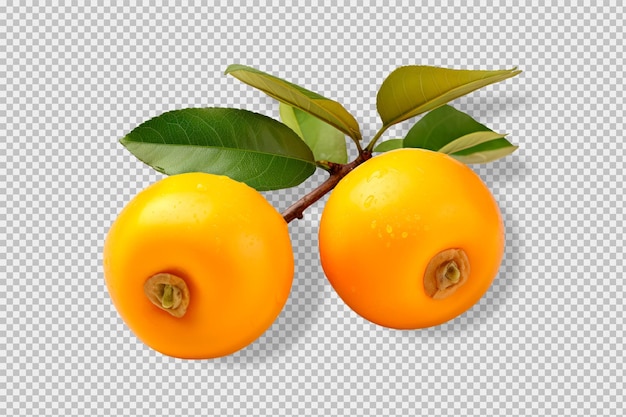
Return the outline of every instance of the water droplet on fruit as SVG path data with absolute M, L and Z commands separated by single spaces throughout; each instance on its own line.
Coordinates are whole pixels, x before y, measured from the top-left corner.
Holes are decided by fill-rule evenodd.
M 386 230 L 387 233 L 391 234 L 393 231 L 393 229 L 391 225 L 387 225 L 385 230 Z
M 402 232 L 401 236 L 403 237 L 401 238 L 406 238 L 408 237 L 408 233 L 409 232 L 405 231 L 403 232 Z
M 364 207 L 366 208 L 369 208 L 374 201 L 375 199 L 374 195 L 370 195 L 365 199 L 364 203 Z
M 371 224 L 370 225 L 372 229 L 375 229 L 377 225 L 377 221 L 376 220 L 372 220 Z

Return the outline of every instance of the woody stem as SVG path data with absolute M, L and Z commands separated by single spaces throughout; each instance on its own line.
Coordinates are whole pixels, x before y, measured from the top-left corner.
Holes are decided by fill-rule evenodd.
M 347 164 L 328 163 L 330 175 L 322 184 L 301 198 L 283 212 L 283 217 L 287 223 L 297 219 L 302 219 L 304 211 L 333 189 L 340 181 L 343 178 L 356 167 L 372 157 L 372 153 L 364 149 L 355 160 Z

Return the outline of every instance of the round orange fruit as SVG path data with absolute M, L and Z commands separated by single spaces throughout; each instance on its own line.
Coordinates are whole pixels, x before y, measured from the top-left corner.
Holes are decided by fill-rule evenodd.
M 340 181 L 329 197 L 321 218 L 319 232 L 319 247 L 322 267 L 332 286 L 347 305 L 367 320 L 386 327 L 401 329 L 415 329 L 438 325 L 459 316 L 477 302 L 489 288 L 498 271 L 504 248 L 504 230 L 500 211 L 491 193 L 478 176 L 467 166 L 444 154 L 421 149 L 400 149 L 374 157 L 357 167 Z
M 120 315 L 137 337 L 150 347 L 167 355 L 183 358 L 213 358 L 233 353 L 257 339 L 276 319 L 288 298 L 294 273 L 294 259 L 286 222 L 260 193 L 246 185 L 226 177 L 202 173 L 186 173 L 164 178 L 141 192 L 122 210 L 110 229 L 104 246 L 104 268 L 106 283 L 112 300 Z

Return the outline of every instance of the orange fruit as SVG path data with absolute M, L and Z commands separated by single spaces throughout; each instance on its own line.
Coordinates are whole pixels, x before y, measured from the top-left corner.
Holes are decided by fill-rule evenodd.
M 504 248 L 503 222 L 496 202 L 487 187 L 469 167 L 444 154 L 421 149 L 400 149 L 374 157 L 357 167 L 340 181 L 329 197 L 321 218 L 319 232 L 319 247 L 322 267 L 332 286 L 347 305 L 367 320 L 389 328 L 414 329 L 438 325 L 457 317 L 477 302 L 488 289 L 498 271 Z
M 166 355 L 183 358 L 214 358 L 235 352 L 256 340 L 276 319 L 288 298 L 294 273 L 294 259 L 286 222 L 260 193 L 246 185 L 226 177 L 202 173 L 187 173 L 164 178 L 141 192 L 122 210 L 110 229 L 104 246 L 104 269 L 106 284 L 112 300 L 122 318 L 139 339 L 152 348 Z

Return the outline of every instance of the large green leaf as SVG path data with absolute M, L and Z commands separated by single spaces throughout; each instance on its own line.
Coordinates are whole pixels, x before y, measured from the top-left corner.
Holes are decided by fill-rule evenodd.
M 403 143 L 404 147 L 423 148 L 448 154 L 466 163 L 478 163 L 489 162 L 507 155 L 518 149 L 505 138 L 505 134 L 495 132 L 475 120 L 467 114 L 459 111 L 448 105 L 444 105 L 430 112 L 420 119 L 409 131 Z
M 405 138 L 404 143 L 405 147 L 423 148 L 437 151 L 452 141 L 473 132 L 482 131 L 491 131 L 490 129 L 475 120 L 467 114 L 460 111 L 449 105 L 443 105 L 425 115 L 410 129 Z
M 316 165 L 311 151 L 298 135 L 282 123 L 263 115 L 239 109 L 221 108 L 191 108 L 167 112 L 140 125 L 119 141 L 138 158 L 158 171 L 169 175 L 187 172 L 205 172 L 224 175 L 245 183 L 258 190 L 271 190 L 291 187 L 300 184 L 315 171 Z
M 426 66 L 405 66 L 395 70 L 384 80 L 377 95 L 377 108 L 384 126 L 389 126 L 434 109 L 450 101 L 487 85 L 515 76 L 521 72 L 515 69 L 494 71 L 474 70 L 460 70 Z
M 325 161 L 337 163 L 346 163 L 348 158 L 345 134 L 334 127 L 311 115 L 299 109 L 280 102 L 280 116 L 282 121 L 299 135 L 312 150 L 316 161 Z
M 279 101 L 307 112 L 340 130 L 357 141 L 361 141 L 361 133 L 357 122 L 351 114 L 338 102 L 331 100 L 297 85 L 250 67 L 237 64 L 228 66 L 225 72 L 248 84 L 264 92 Z

